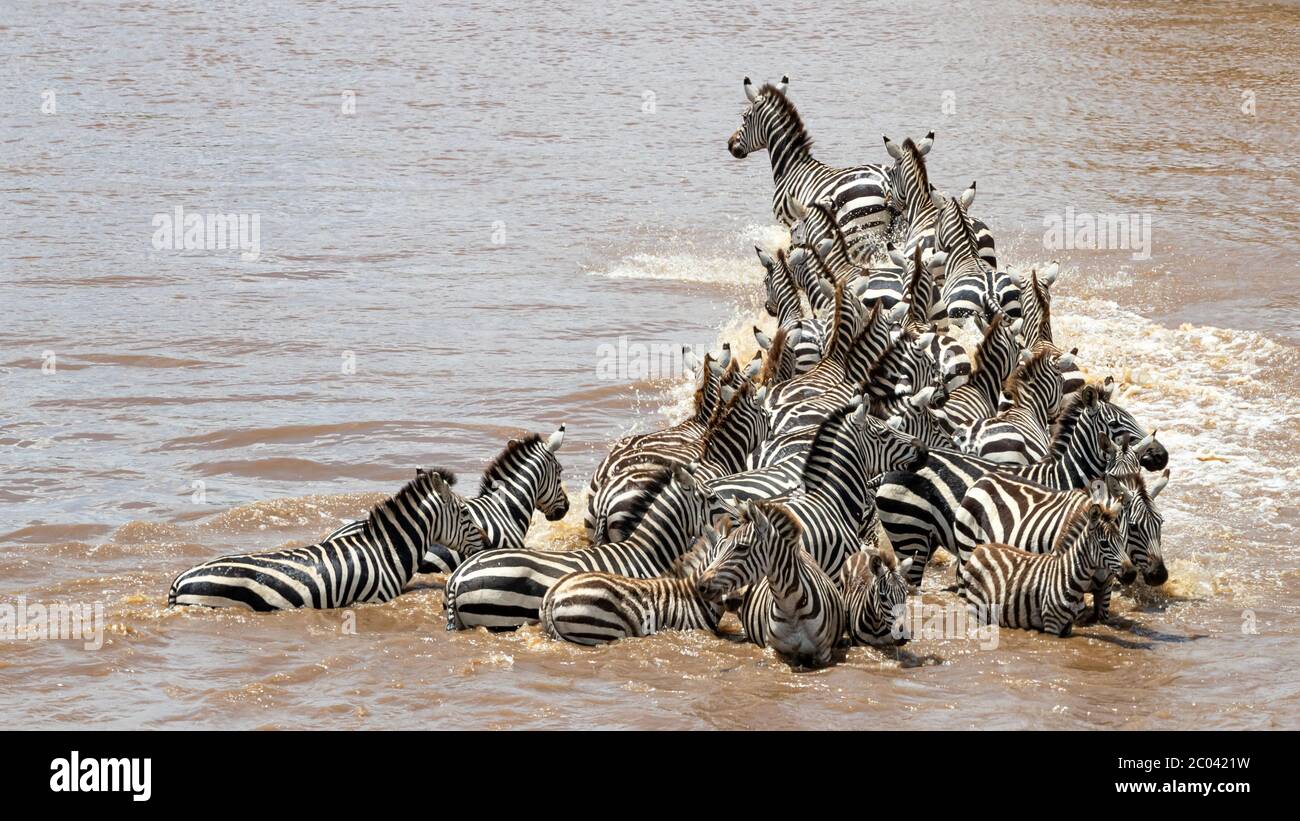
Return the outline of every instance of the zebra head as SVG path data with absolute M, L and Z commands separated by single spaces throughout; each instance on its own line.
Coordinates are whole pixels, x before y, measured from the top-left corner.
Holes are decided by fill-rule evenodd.
M 719 545 L 714 560 L 697 578 L 696 587 L 701 596 L 710 601 L 719 601 L 735 591 L 754 584 L 767 575 L 770 568 L 777 563 L 793 562 L 800 547 L 801 528 L 795 518 L 778 503 L 746 502 L 739 507 L 739 523 L 728 532 Z
M 916 228 L 917 218 L 923 210 L 929 210 L 932 206 L 930 195 L 931 188 L 924 158 L 933 145 L 934 133 L 932 129 L 921 141 L 913 141 L 910 137 L 905 139 L 901 146 L 893 142 L 887 136 L 883 137 L 887 152 L 895 163 L 888 169 L 889 195 L 888 203 L 891 209 L 900 214 L 906 214 L 912 231 Z
M 784 97 L 789 80 L 784 75 L 780 83 L 773 85 L 765 85 L 761 90 L 756 90 L 748 77 L 744 78 L 744 90 L 748 104 L 743 114 L 741 127 L 728 138 L 728 149 L 733 156 L 742 159 L 751 153 L 768 147 L 770 134 L 778 123 L 788 119 L 792 108 Z M 800 124 L 799 131 L 803 130 Z
M 1161 535 L 1163 518 L 1155 507 L 1154 500 L 1169 482 L 1169 472 L 1167 468 L 1148 488 L 1142 475 L 1137 473 L 1124 481 L 1130 486 L 1131 499 L 1125 508 L 1128 521 L 1128 550 L 1134 565 L 1142 571 L 1144 582 L 1155 587 L 1167 582 L 1168 574 L 1161 551 Z
M 775 318 L 781 317 L 783 311 L 789 312 L 799 305 L 798 291 L 787 264 L 787 256 L 779 250 L 775 258 L 760 247 L 754 246 L 758 257 L 765 270 L 764 284 L 766 300 L 763 307 L 769 315 Z
M 938 369 L 944 394 L 949 394 L 967 382 L 972 374 L 972 365 L 971 358 L 965 347 L 954 337 L 939 331 L 936 327 L 932 326 L 916 337 L 914 344 L 918 350 L 928 355 Z
M 911 632 L 906 617 L 906 605 L 909 587 L 905 578 L 914 560 L 910 557 L 899 563 L 888 540 L 884 539 L 880 547 L 864 545 L 863 551 L 849 555 L 841 571 L 841 584 L 848 611 L 850 636 L 856 644 L 893 644 L 901 647 L 910 640 Z
M 562 424 L 550 437 L 543 439 L 539 433 L 510 441 L 504 451 L 492 462 L 484 473 L 480 489 L 480 495 L 497 492 L 524 513 L 529 514 L 534 508 L 541 511 L 548 521 L 559 521 L 567 515 L 569 508 L 568 496 L 562 483 L 562 468 L 556 456 L 563 442 L 566 427 Z
M 1168 465 L 1168 453 L 1162 444 L 1157 441 L 1155 431 L 1147 432 L 1128 411 L 1114 404 L 1115 384 L 1113 377 L 1108 376 L 1100 389 L 1100 414 L 1109 428 L 1112 439 L 1117 441 L 1126 434 L 1138 443 L 1133 447 L 1142 467 L 1148 470 L 1162 470 Z
M 456 477 L 447 470 L 416 468 L 416 478 L 412 484 L 420 496 L 420 506 L 427 517 L 422 516 L 424 548 L 439 545 L 465 558 L 484 550 L 486 546 L 486 537 L 479 525 L 474 521 L 464 499 L 450 488 Z
M 1086 540 L 1086 548 L 1092 565 L 1106 570 L 1118 579 L 1131 581 L 1136 574 L 1127 552 L 1127 527 L 1120 500 L 1107 497 L 1104 486 L 1099 490 L 1094 490 L 1094 500 L 1087 510 L 1087 521 L 1082 538 Z
M 1026 340 L 1032 345 L 1052 342 L 1050 306 L 1050 289 L 1059 274 L 1060 267 L 1058 262 L 1053 261 L 1042 270 L 1033 269 L 1027 277 L 1022 274 L 1013 274 L 1020 289 L 1021 310 L 1026 324 Z

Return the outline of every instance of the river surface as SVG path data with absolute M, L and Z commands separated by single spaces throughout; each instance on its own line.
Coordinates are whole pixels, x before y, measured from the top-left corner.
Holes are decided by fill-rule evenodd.
M 100 603 L 104 643 L 0 640 L 0 728 L 1300 728 L 1299 450 L 1300 328 L 1300 8 L 1254 3 L 971 2 L 734 4 L 605 2 L 601 4 L 137 2 L 8 3 L 0 17 L 0 306 L 0 604 Z M 753 351 L 762 281 L 752 247 L 784 241 L 770 214 L 771 174 L 765 153 L 736 161 L 724 147 L 743 109 L 742 76 L 773 82 L 784 73 L 822 159 L 838 165 L 887 161 L 881 138 L 938 134 L 929 162 L 932 179 L 953 192 L 978 179 L 977 206 L 1012 266 L 1063 262 L 1053 307 L 1057 340 L 1077 347 L 1091 377 L 1116 376 L 1126 405 L 1167 444 L 1173 480 L 1160 498 L 1170 582 L 1120 595 L 1113 624 L 1082 628 L 1067 641 L 1008 629 L 990 649 L 959 637 L 919 638 L 898 653 L 859 648 L 826 672 L 794 673 L 758 647 L 701 633 L 667 634 L 593 650 L 549 642 L 533 628 L 506 635 L 445 632 L 440 576 L 423 577 L 391 604 L 269 615 L 164 607 L 169 580 L 190 565 L 221 554 L 309 543 L 402 485 L 417 464 L 458 470 L 464 491 L 509 436 L 568 425 L 563 457 L 574 511 L 566 522 L 536 521 L 530 543 L 555 549 L 581 544 L 580 491 L 611 439 L 679 419 L 690 389 L 675 372 L 636 378 L 600 369 L 604 345 L 657 343 Z M 177 210 L 257 217 L 258 250 L 166 248 L 154 219 Z M 1149 217 L 1150 252 L 1047 247 L 1046 226 L 1069 213 Z M 949 604 L 950 563 L 927 575 L 926 604 Z

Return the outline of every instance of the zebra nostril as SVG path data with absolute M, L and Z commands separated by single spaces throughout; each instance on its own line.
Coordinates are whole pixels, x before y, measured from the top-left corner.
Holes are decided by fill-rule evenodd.
M 1168 579 L 1168 573 L 1166 567 L 1162 563 L 1152 570 L 1144 573 L 1144 580 L 1148 585 L 1155 586 L 1159 586 L 1165 583 Z

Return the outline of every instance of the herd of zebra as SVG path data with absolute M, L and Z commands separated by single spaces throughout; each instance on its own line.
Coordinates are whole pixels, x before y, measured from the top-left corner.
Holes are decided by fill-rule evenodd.
M 891 164 L 834 169 L 812 159 L 808 132 L 786 94 L 786 80 L 757 89 L 746 79 L 747 108 L 727 148 L 738 158 L 766 148 L 775 177 L 774 215 L 791 229 L 788 249 L 758 252 L 774 334 L 754 329 L 760 350 L 749 363 L 733 358 L 730 349 L 686 359 L 696 381 L 691 413 L 677 425 L 616 441 L 593 474 L 586 497 L 587 546 L 558 552 L 527 548 L 524 541 L 535 511 L 557 521 L 570 511 L 558 458 L 565 430 L 511 440 L 484 472 L 476 496 L 462 496 L 448 471 L 426 469 L 362 520 L 345 525 L 310 547 L 214 559 L 184 572 L 172 582 L 168 605 L 242 606 L 258 611 L 389 601 L 419 573 L 444 573 L 448 629 L 510 629 L 538 621 L 550 637 L 593 645 L 670 629 L 716 630 L 725 613 L 736 610 L 747 637 L 795 666 L 823 666 L 847 644 L 897 645 L 908 641 L 905 606 L 939 547 L 955 558 L 957 593 L 983 622 L 1068 635 L 1076 622 L 1105 620 L 1114 584 L 1166 582 L 1156 498 L 1168 481 L 1167 452 L 1115 399 L 1115 382 L 1085 380 L 1076 350 L 1065 350 L 1053 337 L 1049 294 L 1059 266 L 1019 273 L 998 265 L 992 232 L 970 214 L 976 185 L 952 197 L 931 185 L 927 165 L 934 138 L 884 142 Z M 953 326 L 980 333 L 969 351 Z

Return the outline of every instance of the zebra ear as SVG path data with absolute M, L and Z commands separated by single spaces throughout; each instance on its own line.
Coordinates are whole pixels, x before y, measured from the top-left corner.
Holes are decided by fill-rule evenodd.
M 1166 468 L 1158 479 L 1152 484 L 1148 490 L 1149 497 L 1154 500 L 1167 485 L 1170 477 L 1170 471 Z
M 932 271 L 937 271 L 945 266 L 948 258 L 947 252 L 939 251 L 930 255 L 926 261 L 926 266 Z
M 910 265 L 905 257 L 892 243 L 887 246 L 887 253 L 890 260 L 893 265 L 906 271 Z
M 824 259 L 829 257 L 833 250 L 834 246 L 834 240 L 829 237 L 818 242 L 815 249 L 818 255 Z
M 546 443 L 547 449 L 553 453 L 558 452 L 563 442 L 565 431 L 565 425 L 563 423 L 549 438 Z
M 1140 440 L 1134 447 L 1135 454 L 1140 457 L 1148 450 L 1155 441 L 1157 430 L 1153 429 L 1150 434 Z
M 829 301 L 834 301 L 834 288 L 824 279 L 818 278 L 816 286 L 823 298 Z
M 683 358 L 683 364 L 686 369 L 698 372 L 702 363 L 692 349 L 688 346 L 682 346 Z
M 1060 267 L 1058 261 L 1052 261 L 1038 276 L 1039 281 L 1045 286 L 1051 286 L 1058 276 Z
M 757 98 L 757 93 L 749 77 L 745 77 L 743 82 L 744 90 L 747 100 L 752 104 Z
M 763 266 L 770 272 L 775 269 L 776 263 L 772 256 L 767 253 L 764 249 L 758 246 L 754 246 L 758 257 Z
M 767 395 L 767 385 L 762 385 L 755 394 L 755 402 L 761 406 L 765 400 Z
M 800 246 L 793 249 L 787 258 L 791 265 L 795 267 L 802 267 L 806 259 L 808 252 L 806 247 Z
M 761 352 L 756 352 L 754 356 L 745 370 L 744 375 L 746 379 L 752 379 L 761 372 L 763 364 Z
M 928 348 L 936 337 L 936 332 L 932 331 L 926 331 L 918 336 L 914 342 L 916 349 L 924 349 Z
M 757 343 L 762 351 L 770 350 L 773 341 L 757 326 L 753 326 L 753 332 Z
M 1107 376 L 1100 390 L 1099 396 L 1107 402 L 1111 402 L 1114 392 L 1115 386 L 1113 376 Z
M 1021 348 L 1019 356 L 1019 361 L 1021 366 L 1028 365 L 1033 358 L 1032 352 L 1028 349 Z
M 942 193 L 936 189 L 932 188 L 930 192 L 932 205 L 937 209 L 942 212 L 946 205 L 944 197 Z
M 724 342 L 722 349 L 722 353 L 718 361 L 719 365 L 725 370 L 730 366 L 732 357 L 730 342 Z
M 887 152 L 892 159 L 899 160 L 902 158 L 903 154 L 900 147 L 886 136 L 882 135 Z
M 917 143 L 918 152 L 923 156 L 927 155 L 931 149 L 933 145 L 935 133 L 932 129 L 921 139 Z
M 724 384 L 721 388 L 721 395 L 723 402 L 730 402 L 735 395 L 735 389 Z
M 901 430 L 904 425 L 904 421 L 903 417 L 897 414 L 893 414 L 886 422 L 887 426 L 897 431 Z
M 789 80 L 788 76 L 783 75 L 781 81 L 775 85 L 776 90 L 782 94 L 785 94 L 788 86 Z
M 968 209 L 975 199 L 976 189 L 976 183 L 974 180 L 968 189 L 962 192 L 958 200 L 963 209 Z
M 1060 356 L 1057 362 L 1058 370 L 1065 371 L 1073 370 L 1075 366 L 1075 360 L 1074 355 L 1070 353 L 1067 353 Z

